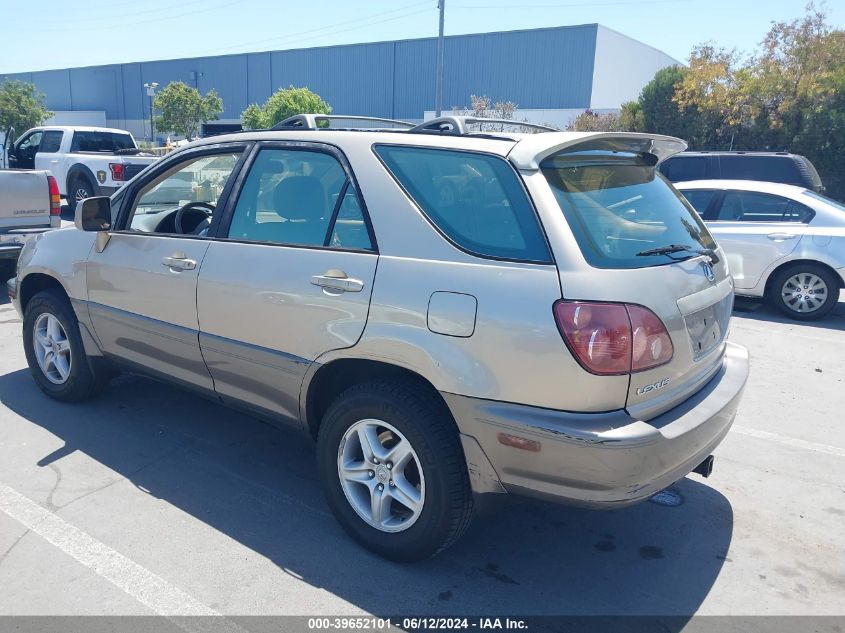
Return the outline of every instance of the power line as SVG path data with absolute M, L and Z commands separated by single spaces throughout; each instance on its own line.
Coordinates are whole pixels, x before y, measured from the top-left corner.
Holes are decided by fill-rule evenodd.
M 608 6 L 637 6 L 645 4 L 671 4 L 683 2 L 690 2 L 693 0 L 636 0 L 628 2 L 622 0 L 604 1 L 597 1 L 589 0 L 585 2 L 576 2 L 552 4 L 519 5 L 518 9 L 539 9 L 562 8 L 574 8 L 581 7 L 588 8 Z M 496 5 L 460 5 L 451 7 L 452 9 L 463 10 L 488 9 L 506 9 L 513 8 L 513 4 L 498 4 Z
M 248 47 L 252 47 L 273 42 L 279 42 L 285 44 L 295 43 L 313 39 L 312 35 L 316 34 L 321 37 L 327 35 L 332 35 L 364 27 L 409 17 L 428 11 L 428 8 L 407 12 L 410 9 L 424 5 L 429 5 L 428 1 L 409 5 L 388 11 L 382 11 L 359 18 L 343 21 L 317 28 L 285 35 L 262 39 L 224 47 L 197 51 L 197 54 L 215 53 Z M 404 12 L 392 17 L 385 18 L 383 16 L 399 12 Z M 383 18 L 375 20 L 372 18 Z

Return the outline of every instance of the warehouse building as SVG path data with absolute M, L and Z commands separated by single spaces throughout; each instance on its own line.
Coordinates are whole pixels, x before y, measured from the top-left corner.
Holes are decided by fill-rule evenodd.
M 418 39 L 132 63 L 0 75 L 33 83 L 45 94 L 48 108 L 56 113 L 54 123 L 97 124 L 127 129 L 140 138 L 149 138 L 150 101 L 143 84 L 155 82 L 161 87 L 172 81 L 182 81 L 204 93 L 214 88 L 222 99 L 225 109 L 219 124 L 239 124 L 241 112 L 251 103 L 263 103 L 274 90 L 292 85 L 305 86 L 321 95 L 337 113 L 387 117 L 420 122 L 434 111 L 436 38 Z M 634 99 L 659 68 L 680 63 L 659 50 L 598 24 L 453 36 L 445 38 L 444 85 L 444 108 L 469 106 L 472 93 L 518 104 L 518 118 L 564 125 L 587 108 L 602 111 L 618 109 L 623 102 Z

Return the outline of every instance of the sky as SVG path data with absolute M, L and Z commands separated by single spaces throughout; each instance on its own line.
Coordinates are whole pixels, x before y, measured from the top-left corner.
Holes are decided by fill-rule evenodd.
M 127 4 L 102 0 L 46 1 L 0 0 L 3 27 L 0 31 L 0 74 L 15 72 L 116 63 L 424 37 L 436 35 L 438 26 L 437 0 L 319 0 L 312 3 L 288 0 L 138 0 Z M 446 0 L 445 35 L 591 23 L 599 23 L 664 51 L 679 61 L 686 61 L 693 45 L 707 41 L 752 54 L 773 21 L 790 20 L 804 15 L 805 0 L 522 0 Z M 845 29 L 845 0 L 829 0 L 816 4 L 826 9 L 831 24 Z

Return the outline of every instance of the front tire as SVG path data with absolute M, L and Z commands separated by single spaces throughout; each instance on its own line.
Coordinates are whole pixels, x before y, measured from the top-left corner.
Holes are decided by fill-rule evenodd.
M 825 267 L 812 263 L 801 263 L 785 267 L 773 277 L 769 289 L 769 302 L 784 314 L 793 319 L 804 321 L 816 320 L 824 317 L 834 309 L 838 301 L 840 292 L 840 283 L 836 276 Z
M 413 382 L 384 380 L 355 385 L 338 396 L 325 414 L 319 431 L 317 452 L 321 482 L 329 504 L 336 518 L 351 537 L 364 547 L 389 560 L 404 562 L 418 561 L 433 556 L 453 544 L 465 531 L 472 517 L 473 500 L 465 461 L 457 430 L 446 407 L 436 396 Z
M 66 297 L 51 288 L 37 294 L 27 303 L 23 325 L 23 336 L 25 353 L 30 370 L 36 383 L 43 392 L 54 399 L 69 402 L 75 402 L 87 399 L 100 392 L 106 385 L 110 376 L 104 369 L 95 369 L 85 352 L 77 319 Z

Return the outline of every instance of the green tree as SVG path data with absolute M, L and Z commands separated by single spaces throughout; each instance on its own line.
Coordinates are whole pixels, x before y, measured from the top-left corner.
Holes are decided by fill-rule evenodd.
M 200 125 L 209 121 L 218 119 L 223 110 L 223 104 L 214 89 L 202 96 L 198 90 L 179 81 L 170 83 L 154 97 L 154 107 L 161 112 L 155 119 L 155 126 L 158 131 L 167 132 L 190 139 L 198 132 Z
M 645 130 L 644 110 L 638 101 L 631 101 L 622 104 L 618 122 L 619 131 L 641 132 Z
M 0 133 L 4 133 L 12 126 L 18 135 L 30 128 L 41 124 L 53 114 L 46 109 L 43 93 L 38 92 L 34 84 L 15 80 L 6 79 L 0 85 Z
M 245 109 L 241 116 L 245 129 L 267 129 L 287 118 L 299 114 L 331 114 L 332 108 L 321 97 L 307 88 L 291 86 L 285 89 L 280 89 L 270 96 L 262 106 L 253 103 Z

